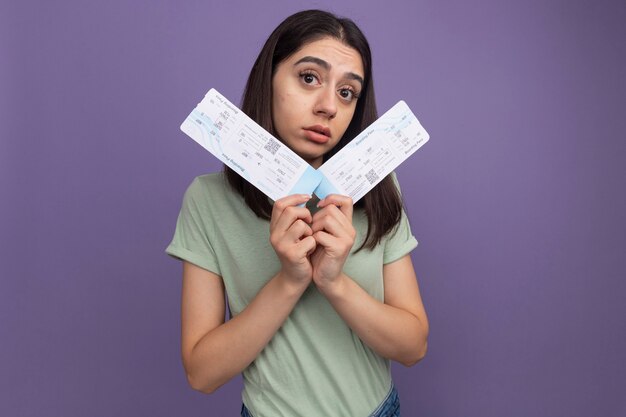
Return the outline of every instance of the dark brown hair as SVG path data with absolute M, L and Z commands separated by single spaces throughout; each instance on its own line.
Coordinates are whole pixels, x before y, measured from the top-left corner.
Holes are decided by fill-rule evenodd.
M 331 37 L 358 51 L 363 62 L 365 78 L 352 120 L 343 136 L 336 146 L 324 156 L 324 162 L 328 159 L 377 119 L 377 113 L 372 78 L 371 52 L 367 40 L 361 31 L 352 20 L 338 17 L 328 12 L 317 10 L 305 10 L 289 16 L 275 29 L 267 40 L 251 70 L 243 96 L 242 109 L 245 113 L 274 136 L 278 137 L 272 122 L 272 79 L 277 66 L 306 44 L 327 37 Z M 387 176 L 358 202 L 354 207 L 364 209 L 368 220 L 368 229 L 364 242 L 359 249 L 366 248 L 373 249 L 399 222 L 401 217 L 402 201 L 398 190 L 391 176 Z M 271 216 L 272 206 L 268 198 L 233 170 L 225 166 L 225 174 L 229 183 L 244 199 L 247 205 L 260 217 L 269 220 Z

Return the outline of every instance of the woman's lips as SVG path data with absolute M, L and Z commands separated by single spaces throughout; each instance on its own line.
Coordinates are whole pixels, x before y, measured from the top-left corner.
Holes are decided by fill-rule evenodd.
M 317 143 L 323 144 L 327 143 L 330 139 L 330 130 L 327 128 L 320 125 L 315 125 L 313 126 L 305 127 L 304 130 L 305 137 L 310 140 Z

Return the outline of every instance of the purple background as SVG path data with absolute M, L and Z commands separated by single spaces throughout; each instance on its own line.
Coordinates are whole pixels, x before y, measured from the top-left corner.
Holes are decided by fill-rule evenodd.
M 302 8 L 323 7 L 357 20 L 372 44 L 380 113 L 400 99 L 406 100 L 431 134 L 431 141 L 398 170 L 413 229 L 421 245 L 412 254 L 431 324 L 428 357 L 412 369 L 393 365 L 404 416 L 626 416 L 626 224 L 626 140 L 626 1 L 388 1 L 372 3 L 319 1 L 223 2 L 195 1 L 1 1 L 0 12 L 0 416 L 238 416 L 241 379 L 234 380 L 209 397 L 187 387 L 179 352 L 180 264 L 165 256 L 185 188 L 195 176 L 220 169 L 220 163 L 178 130 L 181 122 L 211 86 L 238 104 L 247 74 L 265 38 L 284 17 Z

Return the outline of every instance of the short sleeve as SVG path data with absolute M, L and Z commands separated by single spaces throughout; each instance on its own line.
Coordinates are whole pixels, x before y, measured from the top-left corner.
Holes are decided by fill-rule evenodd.
M 402 209 L 401 219 L 399 223 L 389 236 L 385 243 L 383 258 L 383 263 L 386 264 L 393 262 L 403 257 L 417 247 L 418 243 L 416 239 L 412 234 L 409 222 L 405 212 Z
M 178 259 L 187 261 L 212 272 L 221 275 L 215 252 L 211 244 L 210 234 L 212 229 L 210 208 L 208 204 L 208 189 L 197 177 L 185 192 L 181 209 L 177 221 L 173 239 L 165 251 L 168 255 Z
M 383 263 L 385 264 L 393 262 L 403 257 L 417 247 L 418 243 L 412 233 L 407 215 L 403 209 L 401 213 L 401 218 L 399 223 L 392 231 L 385 241 L 385 245 L 383 259 Z M 391 174 L 395 184 L 400 191 L 400 187 L 395 172 Z

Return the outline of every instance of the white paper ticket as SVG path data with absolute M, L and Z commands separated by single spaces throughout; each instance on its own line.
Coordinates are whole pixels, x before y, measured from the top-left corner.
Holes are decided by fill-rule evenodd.
M 322 199 L 332 192 L 350 196 L 355 203 L 429 140 L 429 136 L 406 104 L 401 100 L 329 160 L 316 170 L 276 138 L 270 134 L 215 90 L 211 89 L 181 125 L 181 130 L 273 200 L 295 193 L 315 194 Z
M 321 174 L 281 142 L 270 134 L 214 89 L 211 89 L 181 125 L 181 130 L 273 200 L 295 193 L 310 194 L 321 181 Z
M 318 197 L 323 198 L 330 193 L 336 193 L 350 196 L 355 203 L 366 194 L 405 160 L 429 140 L 429 135 L 404 101 L 400 101 L 367 128 L 318 169 L 325 176 L 315 192 Z

